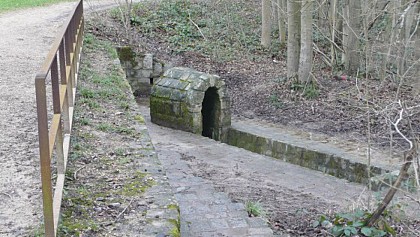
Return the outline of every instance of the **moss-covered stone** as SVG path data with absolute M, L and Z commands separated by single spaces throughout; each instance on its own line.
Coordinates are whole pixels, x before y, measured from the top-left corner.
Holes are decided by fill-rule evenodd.
M 231 127 L 227 133 L 225 142 L 230 145 L 242 148 L 257 153 L 271 156 L 287 162 L 323 172 L 336 177 L 346 179 L 353 182 L 366 183 L 367 179 L 367 165 L 365 164 L 354 162 L 348 159 L 320 152 L 289 144 L 287 142 L 279 141 L 259 136 L 258 135 L 232 128 Z M 371 175 L 381 174 L 384 171 L 378 167 L 371 167 Z
M 118 47 L 117 50 L 118 55 L 119 59 L 123 62 L 129 62 L 134 67 L 138 64 L 136 60 L 136 55 L 132 49 L 133 48 L 126 46 L 122 46 L 124 47 Z
M 225 84 L 218 76 L 207 74 L 186 68 L 171 68 L 165 72 L 163 76 L 152 88 L 150 102 L 151 119 L 153 123 L 173 128 L 207 136 L 217 140 L 227 136 L 227 132 L 230 125 L 230 109 L 225 107 L 230 105 Z M 204 103 L 206 98 L 212 101 L 208 103 Z

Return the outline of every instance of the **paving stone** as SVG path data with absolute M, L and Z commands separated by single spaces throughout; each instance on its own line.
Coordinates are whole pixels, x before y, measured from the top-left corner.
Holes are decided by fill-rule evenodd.
M 271 235 L 271 236 L 273 235 L 273 231 L 271 229 L 267 228 L 249 228 L 248 233 L 248 234 L 252 236 L 259 235 Z
M 235 228 L 245 227 L 249 227 L 248 223 L 247 222 L 244 218 L 231 218 L 227 220 L 229 224 L 230 227 Z
M 245 205 L 242 203 L 233 203 L 227 207 L 229 207 L 229 210 L 237 211 L 238 210 L 245 210 Z
M 209 219 L 218 218 L 224 218 L 228 217 L 228 213 L 226 212 L 221 212 L 219 213 L 208 213 L 204 215 L 206 219 L 207 218 Z
M 245 227 L 242 227 L 238 228 L 232 228 L 220 230 L 217 230 L 218 235 L 219 234 L 223 234 L 230 237 L 242 237 L 247 236 L 249 228 Z
M 229 228 L 229 225 L 226 220 L 222 219 L 210 219 L 210 224 L 213 228 L 217 230 L 227 228 Z
M 257 228 L 263 226 L 268 226 L 267 220 L 264 219 L 259 217 L 250 217 L 246 219 L 248 224 L 251 228 Z
M 218 213 L 227 212 L 228 210 L 228 209 L 227 205 L 210 205 L 209 207 L 212 213 Z
M 212 226 L 210 224 L 208 220 L 197 220 L 191 225 L 190 226 L 192 232 L 206 232 L 214 230 Z

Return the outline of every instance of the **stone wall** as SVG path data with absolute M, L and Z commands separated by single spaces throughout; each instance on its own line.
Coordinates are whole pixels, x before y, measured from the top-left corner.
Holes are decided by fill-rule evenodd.
M 162 76 L 164 71 L 172 67 L 155 58 L 153 54 L 144 54 L 136 53 L 129 47 L 121 47 L 117 49 L 121 64 L 126 73 L 126 77 L 130 84 L 135 95 L 139 97 L 148 97 L 150 94 L 151 87 L 156 79 Z

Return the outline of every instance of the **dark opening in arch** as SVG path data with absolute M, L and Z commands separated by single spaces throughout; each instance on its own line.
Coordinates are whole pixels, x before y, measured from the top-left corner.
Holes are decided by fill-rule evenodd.
M 217 88 L 211 86 L 206 92 L 202 104 L 202 135 L 219 141 L 219 132 L 220 106 L 220 100 Z

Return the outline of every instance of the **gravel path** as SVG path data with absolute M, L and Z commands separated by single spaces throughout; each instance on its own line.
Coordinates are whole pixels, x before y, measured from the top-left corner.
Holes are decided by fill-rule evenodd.
M 38 150 L 34 79 L 36 73 L 46 56 L 56 35 L 64 21 L 69 15 L 76 3 L 68 2 L 44 7 L 21 10 L 0 14 L 0 109 L 0 199 L 2 203 L 0 207 L 0 236 L 24 236 L 29 235 L 33 229 L 39 227 L 42 219 L 42 208 Z M 105 9 L 116 5 L 114 0 L 92 1 L 85 1 L 85 12 Z

